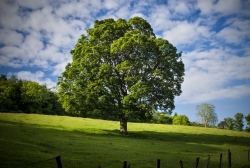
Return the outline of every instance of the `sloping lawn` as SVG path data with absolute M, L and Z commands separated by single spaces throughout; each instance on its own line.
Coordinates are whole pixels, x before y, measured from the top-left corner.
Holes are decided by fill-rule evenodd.
M 247 150 L 250 149 L 250 133 L 232 131 L 213 128 L 208 128 L 185 126 L 178 126 L 158 124 L 128 123 L 129 135 L 123 135 L 119 134 L 119 122 L 81 118 L 61 116 L 52 116 L 33 114 L 22 114 L 0 113 L 0 167 L 57 167 L 56 162 L 53 158 L 56 154 L 60 154 L 63 168 L 85 168 L 97 167 L 99 164 L 104 168 L 113 168 L 122 167 L 122 160 L 127 160 L 130 164 L 132 168 L 152 168 L 156 167 L 156 159 L 161 159 L 161 167 L 168 168 L 175 168 L 179 167 L 179 160 L 183 161 L 185 167 L 193 167 L 196 157 L 200 157 L 200 167 L 204 167 L 208 155 L 211 156 L 209 167 L 218 167 L 219 163 L 219 154 L 223 153 L 223 167 L 227 167 L 227 150 L 230 149 L 232 154 L 232 167 L 241 167 L 247 164 Z M 51 159 L 39 164 L 27 165 L 32 163 L 46 160 Z

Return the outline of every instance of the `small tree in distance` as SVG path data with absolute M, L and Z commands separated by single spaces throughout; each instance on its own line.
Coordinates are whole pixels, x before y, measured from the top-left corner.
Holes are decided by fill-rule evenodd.
M 224 120 L 226 124 L 226 128 L 229 130 L 233 130 L 234 129 L 234 125 L 235 123 L 233 118 L 229 117 L 228 118 L 224 118 Z
M 234 117 L 235 119 L 235 130 L 239 131 L 243 131 L 243 125 L 244 127 L 243 121 L 244 115 L 241 113 L 236 113 Z
M 205 126 L 205 128 L 208 126 L 212 126 L 216 125 L 216 124 L 218 121 L 217 114 L 215 112 L 215 106 L 211 104 L 203 103 L 201 104 L 196 106 L 197 113 L 196 114 L 199 119 Z
M 151 120 L 155 123 L 162 124 L 172 124 L 172 120 L 173 120 L 172 116 L 170 116 L 167 114 L 163 112 L 155 112 L 153 116 L 153 120 Z
M 227 127 L 227 125 L 225 121 L 220 121 L 220 123 L 218 123 L 217 128 L 222 129 L 226 129 Z
M 248 126 L 246 127 L 246 131 L 249 132 L 250 132 L 250 112 L 246 117 L 245 115 L 245 119 L 246 121 Z
M 179 116 L 175 116 L 173 119 L 173 123 L 171 124 L 176 125 L 189 125 L 190 123 L 188 117 L 185 115 L 177 115 Z

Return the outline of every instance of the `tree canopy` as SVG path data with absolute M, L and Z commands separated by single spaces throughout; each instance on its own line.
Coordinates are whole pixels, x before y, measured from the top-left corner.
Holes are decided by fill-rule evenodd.
M 154 110 L 160 110 L 170 114 L 175 107 L 173 99 L 181 94 L 181 85 L 184 79 L 184 65 L 181 59 L 181 55 L 173 45 L 164 39 L 156 37 L 149 23 L 145 20 L 139 17 L 134 17 L 127 21 L 123 19 L 113 20 L 115 19 L 95 20 L 94 27 L 86 30 L 87 34 L 81 36 L 74 48 L 71 52 L 73 61 L 67 65 L 64 71 L 58 80 L 60 101 L 67 112 L 80 114 L 84 117 L 96 117 L 103 118 L 112 116 L 121 120 L 121 132 L 127 133 L 126 124 L 128 118 L 136 118 L 145 119 L 150 118 Z
M 217 114 L 215 112 L 215 106 L 211 104 L 206 103 L 202 103 L 202 104 L 196 106 L 197 113 L 196 114 L 198 118 L 199 116 L 200 121 L 206 126 L 204 127 L 211 126 L 215 126 L 218 121 Z

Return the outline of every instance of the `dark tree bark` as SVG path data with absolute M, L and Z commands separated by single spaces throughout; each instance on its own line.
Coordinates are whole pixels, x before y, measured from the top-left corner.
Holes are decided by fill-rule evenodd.
M 127 119 L 125 118 L 121 118 L 120 121 L 120 133 L 123 134 L 127 134 L 128 133 L 127 130 Z

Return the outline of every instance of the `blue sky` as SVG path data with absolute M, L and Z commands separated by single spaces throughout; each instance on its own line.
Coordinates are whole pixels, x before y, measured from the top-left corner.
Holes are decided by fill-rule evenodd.
M 55 1 L 47 0 L 9 0 L 0 0 L 0 73 L 10 75 L 14 74 L 21 78 L 36 81 L 42 84 L 46 83 L 48 87 L 52 87 L 56 84 L 58 76 L 63 72 L 66 64 L 72 61 L 70 51 L 74 46 L 81 35 L 86 33 L 85 29 L 92 27 L 95 19 L 115 18 L 113 19 L 123 18 L 128 19 L 135 16 L 140 16 L 147 20 L 151 25 L 158 37 L 164 38 L 170 41 L 178 50 L 183 52 L 182 58 L 185 65 L 185 80 L 182 86 L 183 92 L 181 96 L 175 98 L 175 103 L 176 107 L 175 112 L 187 115 L 191 121 L 197 121 L 196 112 L 195 107 L 202 103 L 210 103 L 215 105 L 219 121 L 226 117 L 233 117 L 235 113 L 240 112 L 246 115 L 250 112 L 250 13 L 250 1 L 246 0 L 160 0 L 140 0 L 84 0 L 80 1 L 68 0 Z

